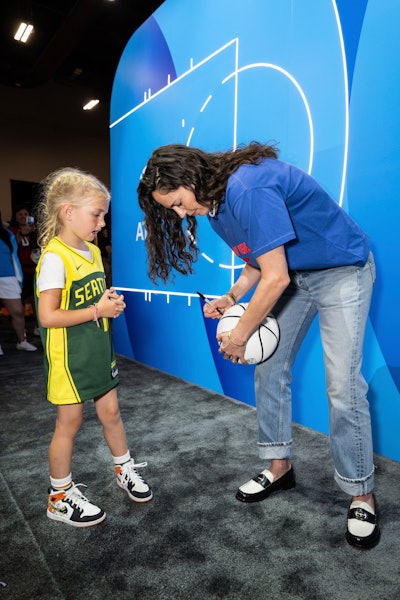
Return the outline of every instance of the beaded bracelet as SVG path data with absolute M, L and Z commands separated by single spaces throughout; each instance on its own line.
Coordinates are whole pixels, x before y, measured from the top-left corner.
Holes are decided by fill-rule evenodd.
M 97 325 L 97 327 L 100 327 L 100 325 L 98 317 L 98 308 L 96 303 L 90 306 L 94 309 L 94 311 L 93 321 L 95 321 Z
M 231 292 L 228 292 L 224 294 L 223 297 L 225 297 L 232 302 L 232 306 L 233 305 L 237 303 L 237 299 L 235 295 Z
M 231 335 L 232 332 L 230 330 L 228 333 L 228 338 L 229 340 L 234 346 L 241 347 L 245 346 L 246 342 L 239 344 L 233 341 Z

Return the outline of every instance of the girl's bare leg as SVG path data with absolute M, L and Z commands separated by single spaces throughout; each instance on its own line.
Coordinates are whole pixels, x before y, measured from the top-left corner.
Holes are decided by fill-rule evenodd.
M 122 456 L 126 454 L 128 450 L 125 431 L 120 413 L 116 387 L 101 397 L 96 400 L 95 405 L 98 417 L 103 427 L 104 437 L 109 448 L 113 456 Z
M 83 404 L 75 404 L 73 405 L 61 405 L 57 406 L 56 426 L 49 449 L 49 465 L 51 478 L 60 479 L 67 477 L 71 472 L 71 467 L 74 441 L 75 437 L 81 426 L 83 417 Z

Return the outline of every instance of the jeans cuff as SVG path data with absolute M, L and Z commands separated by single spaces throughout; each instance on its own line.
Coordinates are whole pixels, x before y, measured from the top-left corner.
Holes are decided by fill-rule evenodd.
M 335 481 L 344 492 L 352 496 L 359 496 L 371 493 L 374 488 L 374 474 L 375 466 L 372 471 L 369 475 L 364 478 L 360 479 L 350 479 L 342 477 L 335 469 Z
M 281 460 L 284 459 L 292 459 L 292 439 L 288 442 L 278 443 L 266 443 L 258 442 L 257 445 L 258 445 L 259 457 L 262 459 L 270 460 L 277 459 Z

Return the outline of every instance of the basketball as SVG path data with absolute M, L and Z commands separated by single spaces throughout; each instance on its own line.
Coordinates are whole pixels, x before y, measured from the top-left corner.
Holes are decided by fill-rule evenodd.
M 274 352 L 278 345 L 280 336 L 278 323 L 273 315 L 268 315 L 252 334 L 246 344 L 244 356 L 245 360 L 250 364 L 259 364 L 267 360 Z M 249 303 L 243 302 L 234 305 L 225 312 L 218 323 L 217 330 L 217 334 L 228 332 L 234 328 L 247 307 Z

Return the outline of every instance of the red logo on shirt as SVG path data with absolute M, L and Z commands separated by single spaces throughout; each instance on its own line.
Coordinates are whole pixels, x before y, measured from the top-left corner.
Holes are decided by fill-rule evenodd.
M 236 255 L 247 263 L 250 263 L 250 259 L 245 257 L 246 254 L 250 253 L 250 249 L 244 241 L 236 246 L 235 245 L 232 249 L 235 254 Z

